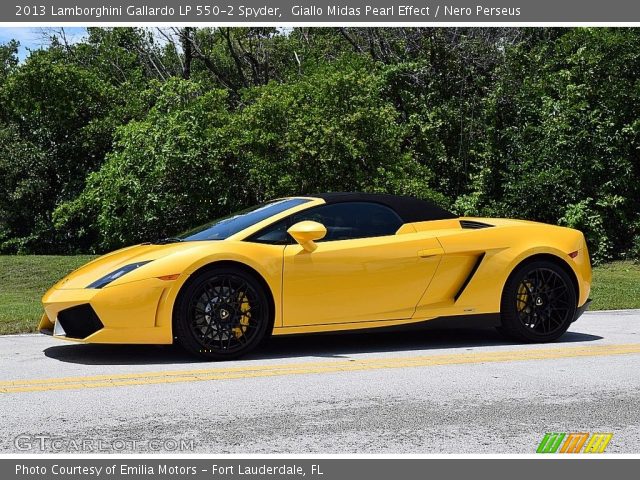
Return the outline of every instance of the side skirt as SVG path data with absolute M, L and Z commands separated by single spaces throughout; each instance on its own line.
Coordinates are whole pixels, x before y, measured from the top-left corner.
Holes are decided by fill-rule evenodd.
M 399 332 L 429 330 L 455 329 L 493 328 L 501 325 L 500 317 L 500 313 L 491 313 L 489 314 L 475 314 L 438 317 L 432 319 L 398 325 L 374 327 L 342 329 L 336 324 L 337 329 L 322 331 L 301 333 L 297 332 L 287 333 L 285 329 L 274 329 L 274 335 L 325 335 L 348 334 Z

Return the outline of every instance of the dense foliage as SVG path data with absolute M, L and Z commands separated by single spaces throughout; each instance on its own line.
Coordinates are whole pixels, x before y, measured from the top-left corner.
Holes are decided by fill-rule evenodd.
M 345 190 L 403 193 L 433 199 L 460 214 L 510 216 L 580 227 L 587 235 L 592 255 L 597 261 L 640 256 L 640 29 L 572 29 L 458 28 L 454 29 L 300 28 L 280 32 L 268 28 L 143 30 L 90 28 L 81 43 L 68 43 L 62 31 L 50 33 L 50 45 L 18 63 L 16 42 L 0 46 L 0 253 L 58 253 L 97 252 L 134 242 L 175 234 L 191 226 L 269 198 L 292 194 Z

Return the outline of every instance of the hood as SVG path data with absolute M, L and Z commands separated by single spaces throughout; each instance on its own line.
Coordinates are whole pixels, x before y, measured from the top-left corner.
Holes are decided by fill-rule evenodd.
M 102 256 L 84 265 L 66 276 L 57 283 L 53 288 L 60 289 L 82 289 L 106 275 L 115 271 L 121 267 L 134 263 L 158 259 L 170 255 L 188 250 L 196 247 L 202 242 L 186 242 L 182 243 L 158 244 L 142 244 L 124 248 Z

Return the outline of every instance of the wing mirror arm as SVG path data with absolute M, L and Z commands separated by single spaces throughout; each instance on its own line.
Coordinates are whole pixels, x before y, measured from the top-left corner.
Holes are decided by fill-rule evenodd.
M 326 227 L 319 222 L 311 221 L 301 221 L 290 227 L 287 231 L 294 239 L 299 244 L 303 247 L 305 251 L 310 252 L 315 251 L 317 247 L 316 240 L 319 240 L 325 237 L 327 233 Z

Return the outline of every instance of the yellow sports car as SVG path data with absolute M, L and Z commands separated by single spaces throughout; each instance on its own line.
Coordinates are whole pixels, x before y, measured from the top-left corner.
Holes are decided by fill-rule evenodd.
M 293 334 L 389 327 L 441 320 L 452 325 L 461 322 L 491 325 L 520 342 L 546 342 L 558 339 L 588 306 L 591 277 L 590 257 L 581 231 L 521 220 L 459 217 L 427 201 L 402 196 L 356 193 L 330 193 L 275 200 L 209 223 L 179 236 L 128 247 L 97 258 L 59 281 L 43 296 L 44 311 L 39 330 L 59 338 L 94 343 L 169 344 L 177 342 L 192 353 L 211 359 L 228 359 L 247 353 L 269 335 Z

